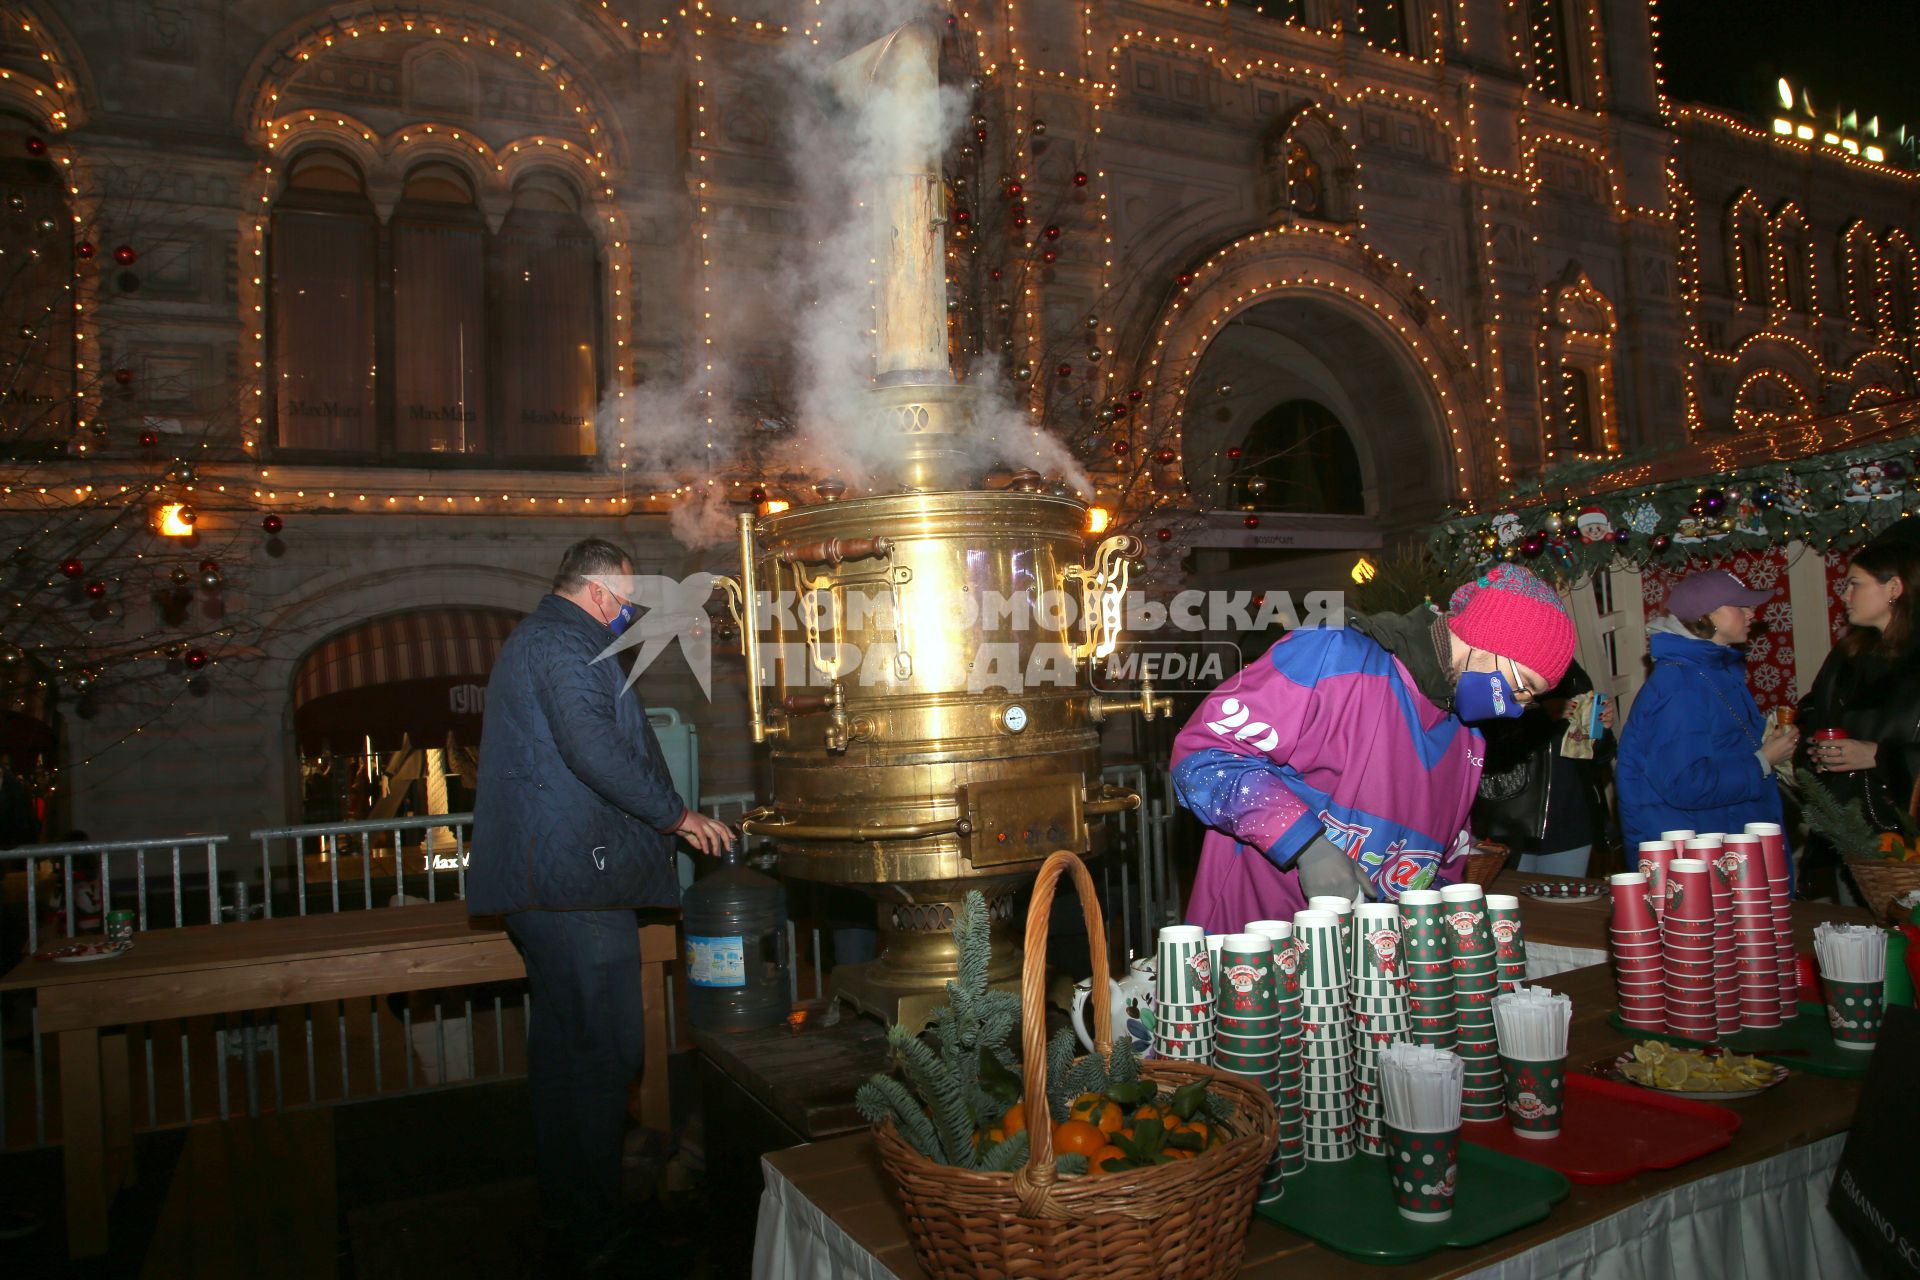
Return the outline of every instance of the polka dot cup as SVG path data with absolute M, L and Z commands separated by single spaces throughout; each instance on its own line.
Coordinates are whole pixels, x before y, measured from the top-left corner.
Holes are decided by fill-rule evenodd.
M 1869 1052 L 1876 1046 L 1883 1015 L 1883 981 L 1847 982 L 1823 976 L 1822 980 L 1827 996 L 1827 1014 L 1830 1028 L 1837 1044 L 1844 1048 Z
M 1388 1169 L 1396 1205 L 1402 1217 L 1415 1222 L 1442 1222 L 1451 1218 L 1457 1174 L 1460 1133 L 1458 1128 L 1440 1132 L 1408 1132 L 1389 1125 L 1383 1127 Z

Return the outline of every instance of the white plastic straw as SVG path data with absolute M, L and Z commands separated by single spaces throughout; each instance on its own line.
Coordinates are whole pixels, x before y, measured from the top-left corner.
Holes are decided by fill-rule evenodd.
M 1884 980 L 1887 936 L 1883 929 L 1868 925 L 1821 923 L 1814 930 L 1814 943 L 1821 975 L 1840 982 L 1871 982 Z
M 1409 1132 L 1444 1132 L 1460 1126 L 1464 1063 L 1454 1053 L 1428 1046 L 1394 1043 L 1383 1049 L 1380 1060 L 1383 1119 L 1388 1126 Z
M 1572 1010 L 1570 997 L 1541 988 L 1524 988 L 1496 996 L 1492 1004 L 1499 1050 L 1503 1055 L 1529 1062 L 1551 1061 L 1565 1057 Z

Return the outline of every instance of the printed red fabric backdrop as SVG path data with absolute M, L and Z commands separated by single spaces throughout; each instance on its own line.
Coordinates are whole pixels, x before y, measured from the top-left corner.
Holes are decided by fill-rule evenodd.
M 1642 575 L 1644 612 L 1649 623 L 1665 612 L 1668 595 L 1676 582 L 1704 568 L 1726 569 L 1754 588 L 1775 590 L 1779 594 L 1760 608 L 1757 621 L 1765 623 L 1765 633 L 1753 636 L 1748 646 L 1747 677 L 1749 688 L 1763 713 L 1779 705 L 1797 701 L 1791 603 L 1786 594 L 1787 580 L 1785 550 L 1771 548 L 1753 551 L 1743 551 L 1678 569 L 1656 564 L 1647 565 Z M 1840 572 L 1844 577 L 1845 561 L 1842 557 Z M 1829 556 L 1828 575 L 1833 573 Z

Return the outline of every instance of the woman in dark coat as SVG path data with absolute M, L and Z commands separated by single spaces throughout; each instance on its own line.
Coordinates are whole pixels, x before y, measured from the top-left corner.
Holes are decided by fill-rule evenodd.
M 1804 759 L 1827 789 L 1842 802 L 1859 801 L 1869 821 L 1880 831 L 1896 830 L 1895 813 L 1912 811 L 1916 778 L 1920 778 L 1920 646 L 1915 646 L 1915 602 L 1920 592 L 1920 546 L 1905 538 L 1885 538 L 1868 544 L 1855 555 L 1840 590 L 1850 628 L 1826 659 L 1800 708 Z M 1845 738 L 1819 739 L 1818 732 L 1829 727 L 1844 730 Z

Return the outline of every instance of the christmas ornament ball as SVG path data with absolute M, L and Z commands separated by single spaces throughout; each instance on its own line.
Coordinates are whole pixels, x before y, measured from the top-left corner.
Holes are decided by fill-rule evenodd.
M 70 579 L 76 579 L 83 575 L 85 571 L 84 563 L 76 558 L 69 558 L 62 561 L 59 567 L 60 574 Z
M 83 260 L 90 260 L 95 256 L 96 248 L 92 242 L 83 240 L 76 245 L 75 251 L 77 256 Z
M 1258 515 L 1250 514 L 1244 517 L 1243 522 L 1244 527 L 1248 529 L 1257 529 L 1260 525 L 1260 518 Z
M 222 577 L 217 573 L 202 573 L 201 578 L 201 584 L 205 589 L 212 590 L 216 589 L 222 584 Z
M 200 573 L 218 575 L 221 571 L 221 567 L 217 560 L 209 558 L 201 561 L 198 567 Z
M 1613 541 L 1617 544 L 1624 546 L 1629 542 L 1630 536 L 1630 530 L 1623 528 L 1614 531 L 1612 535 Z
M 183 586 L 191 580 L 192 575 L 190 571 L 184 567 L 175 567 L 170 574 L 170 580 L 177 586 Z
M 1083 187 L 1087 185 L 1089 181 L 1089 175 L 1083 171 L 1076 171 L 1073 176 L 1073 184 L 1077 187 Z
M 1650 547 L 1657 553 L 1663 553 L 1671 546 L 1671 536 L 1663 533 L 1654 535 L 1650 540 Z
M 1526 536 L 1519 545 L 1522 555 L 1530 559 L 1538 557 L 1545 551 L 1547 544 L 1546 538 L 1537 532 Z
M 84 589 L 86 595 L 90 598 L 97 600 L 105 598 L 108 593 L 108 586 L 104 581 L 95 580 L 87 583 Z
M 112 251 L 115 262 L 123 266 L 132 264 L 138 259 L 138 253 L 131 245 L 121 244 Z
M 158 433 L 152 430 L 142 430 L 139 434 L 138 440 L 141 447 L 151 448 L 157 445 L 159 441 Z
M 1130 450 L 1130 442 L 1124 439 L 1116 439 L 1110 442 L 1110 450 L 1117 456 L 1125 456 Z
M 1175 450 L 1169 449 L 1161 449 L 1156 452 L 1155 461 L 1163 465 L 1171 464 L 1177 461 L 1178 456 Z
M 188 669 L 197 671 L 205 667 L 208 661 L 208 656 L 203 650 L 196 648 L 189 648 L 183 656 L 183 661 Z
M 28 154 L 35 157 L 41 157 L 45 155 L 48 149 L 48 145 L 44 139 L 37 136 L 29 136 L 25 141 L 24 145 Z
M 1717 489 L 1708 489 L 1701 494 L 1699 504 L 1703 513 L 1707 515 L 1718 515 L 1726 504 L 1726 498 L 1724 493 Z
M 262 527 L 268 534 L 279 534 L 284 527 L 284 519 L 277 514 L 270 513 L 262 518 Z
M 1158 541 L 1165 542 L 1172 540 L 1173 532 L 1170 528 L 1162 527 L 1155 530 L 1155 536 Z

